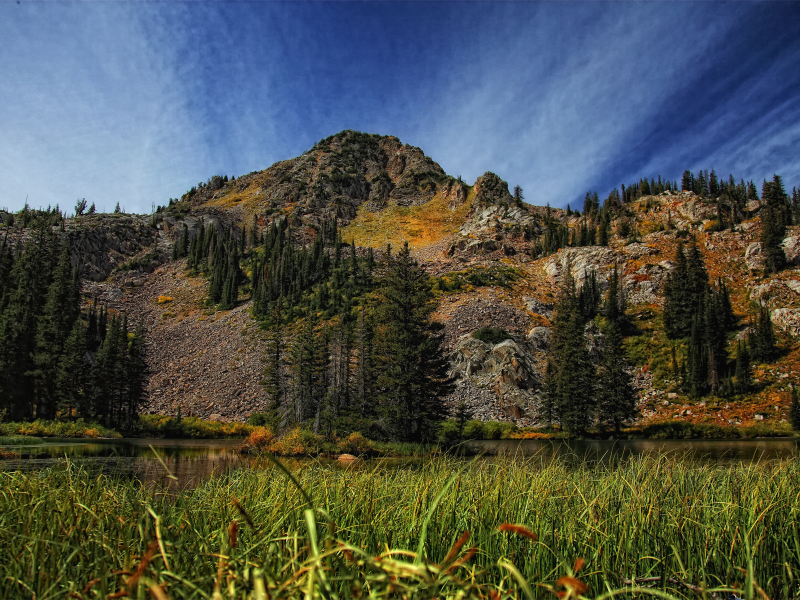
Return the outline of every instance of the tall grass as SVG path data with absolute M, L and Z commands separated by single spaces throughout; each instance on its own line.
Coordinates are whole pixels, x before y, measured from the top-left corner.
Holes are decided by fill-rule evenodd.
M 550 590 L 606 598 L 625 590 L 633 595 L 664 593 L 678 597 L 712 597 L 704 589 L 737 589 L 738 597 L 759 598 L 759 587 L 771 598 L 797 597 L 800 566 L 800 461 L 714 467 L 663 456 L 638 458 L 613 466 L 567 466 L 552 459 L 503 460 L 468 463 L 444 456 L 410 469 L 338 469 L 311 462 L 290 472 L 297 485 L 279 468 L 259 472 L 243 471 L 208 480 L 198 488 L 173 495 L 126 480 L 91 475 L 71 465 L 35 473 L 0 472 L 0 598 L 117 597 L 124 592 L 136 597 L 173 598 L 336 598 L 547 597 Z
M 18 446 L 35 445 L 44 443 L 44 439 L 39 437 L 18 435 L 6 436 L 0 434 L 0 446 Z
M 120 434 L 114 430 L 105 427 L 97 423 L 87 422 L 82 419 L 72 421 L 40 420 L 29 422 L 14 422 L 0 423 L 0 436 L 28 436 L 74 438 L 121 438 Z

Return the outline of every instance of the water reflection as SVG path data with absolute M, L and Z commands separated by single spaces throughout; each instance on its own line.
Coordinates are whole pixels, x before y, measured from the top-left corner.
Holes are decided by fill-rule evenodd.
M 800 456 L 797 439 L 750 439 L 746 440 L 640 440 L 602 441 L 594 440 L 574 441 L 552 440 L 505 440 L 468 442 L 468 447 L 479 452 L 485 452 L 493 455 L 557 457 L 569 461 L 594 461 L 603 463 L 643 455 L 669 454 L 678 457 L 713 463 L 747 462 L 793 458 Z
M 240 455 L 236 450 L 239 440 L 164 440 L 123 439 L 119 440 L 49 440 L 42 445 L 15 447 L 5 446 L 20 454 L 20 458 L 0 460 L 0 470 L 32 470 L 56 465 L 67 460 L 96 472 L 134 477 L 145 483 L 154 483 L 175 490 L 194 487 L 211 475 L 219 475 L 238 468 L 254 470 L 269 469 L 275 467 L 269 460 Z M 568 462 L 586 461 L 609 464 L 638 455 L 655 455 L 665 453 L 709 463 L 728 463 L 786 459 L 800 456 L 798 441 L 791 439 L 765 439 L 761 440 L 691 440 L 568 441 L 552 440 L 508 440 L 467 442 L 467 446 L 477 452 L 487 454 L 480 460 L 493 460 L 496 455 L 527 457 L 536 456 L 548 459 L 552 457 Z M 342 468 L 375 468 L 377 461 L 368 460 L 345 466 L 331 459 L 314 459 L 321 463 Z M 382 459 L 380 463 L 389 469 L 421 463 L 421 459 Z M 311 459 L 292 459 L 282 461 L 291 467 L 307 464 Z
M 44 444 L 18 447 L 4 446 L 15 451 L 21 457 L 13 459 L 0 460 L 0 470 L 34 470 L 62 464 L 68 460 L 72 463 L 100 473 L 134 477 L 143 483 L 160 485 L 173 490 L 177 490 L 196 487 L 206 478 L 236 469 L 262 470 L 274 468 L 274 464 L 268 459 L 239 454 L 236 449 L 241 444 L 241 440 L 202 440 L 140 439 L 102 440 L 48 439 Z M 313 461 L 339 468 L 374 468 L 377 461 L 357 461 L 352 464 L 342 464 L 334 459 L 284 459 L 280 461 L 291 469 Z M 381 464 L 390 467 L 403 466 L 420 460 L 400 459 L 381 459 Z

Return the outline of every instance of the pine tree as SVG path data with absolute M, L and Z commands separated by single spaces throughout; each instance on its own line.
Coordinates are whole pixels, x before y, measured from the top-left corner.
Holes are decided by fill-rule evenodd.
M 609 286 L 606 299 L 603 306 L 603 311 L 604 315 L 609 322 L 620 325 L 625 320 L 624 293 L 624 289 L 621 287 L 617 263 L 616 262 L 609 278 Z
M 278 302 L 273 310 L 273 316 L 268 332 L 264 358 L 266 366 L 262 383 L 267 397 L 268 405 L 267 412 L 267 423 L 274 427 L 279 424 L 284 398 L 284 387 L 282 373 L 283 334 L 280 322 L 280 303 Z
M 133 335 L 128 342 L 127 360 L 124 365 L 124 376 L 125 395 L 128 405 L 124 408 L 123 419 L 123 426 L 130 428 L 139 412 L 139 404 L 144 397 L 146 379 L 148 372 L 145 350 L 146 343 L 144 326 L 139 323 Z
M 559 419 L 563 427 L 571 433 L 579 435 L 593 422 L 595 404 L 594 371 L 585 343 L 584 330 L 584 320 L 579 308 L 574 278 L 571 273 L 571 264 L 568 259 L 563 268 L 563 279 L 560 286 L 554 315 L 550 362 L 554 370 L 555 394 L 554 402 Z
M 671 272 L 667 274 L 664 287 L 664 297 L 665 301 L 663 319 L 667 336 L 671 339 L 686 337 L 690 330 L 693 307 L 690 295 L 688 265 L 682 242 L 678 242 L 674 260 L 675 265 Z
M 619 327 L 612 321 L 605 331 L 604 345 L 598 372 L 597 395 L 598 418 L 601 423 L 612 426 L 617 434 L 621 433 L 621 428 L 623 424 L 636 416 L 636 393 L 632 383 L 632 377 L 628 371 L 629 367 L 624 351 Z
M 556 368 L 548 357 L 546 365 L 542 389 L 542 401 L 539 416 L 545 425 L 552 426 L 559 421 L 557 408 L 558 396 L 558 391 L 556 377 Z
M 90 408 L 88 404 L 90 397 L 90 382 L 91 364 L 88 359 L 88 348 L 85 328 L 80 320 L 76 320 L 70 333 L 65 342 L 64 346 L 55 375 L 55 386 L 57 397 L 59 413 L 70 416 L 74 414 L 84 417 L 90 417 Z
M 314 366 L 316 345 L 315 332 L 316 320 L 312 317 L 308 317 L 302 328 L 293 341 L 290 356 L 293 385 L 292 392 L 282 407 L 282 425 L 301 425 L 311 420 L 316 412 L 316 400 L 314 396 L 315 383 L 314 378 Z
M 33 357 L 35 368 L 32 372 L 35 380 L 37 411 L 39 416 L 53 420 L 56 416 L 57 401 L 54 375 L 66 342 L 78 313 L 75 285 L 68 246 L 64 245 L 48 291 L 42 313 L 37 320 L 36 348 Z
M 380 290 L 383 302 L 378 308 L 377 319 L 378 334 L 375 338 L 376 357 L 381 363 L 376 383 L 381 414 L 392 437 L 407 440 L 419 441 L 433 439 L 437 422 L 444 416 L 444 408 L 441 398 L 451 387 L 447 374 L 448 366 L 441 351 L 440 327 L 430 319 L 436 306 L 428 275 L 411 256 L 407 242 L 397 256 L 389 259 L 388 269 Z
M 521 207 L 524 199 L 523 192 L 522 188 L 518 185 L 514 187 L 513 194 L 514 201 L 517 206 Z
M 753 330 L 748 338 L 748 344 L 752 351 L 752 356 L 754 360 L 761 362 L 769 362 L 775 357 L 776 343 L 769 308 L 762 304 L 757 317 L 755 330 Z
M 792 397 L 789 415 L 789 421 L 792 427 L 796 431 L 800 431 L 800 396 L 798 393 L 798 389 L 795 387 L 792 391 Z
M 750 362 L 750 356 L 746 344 L 743 344 L 740 339 L 737 345 L 736 365 L 735 368 L 736 386 L 738 393 L 743 394 L 747 392 L 750 388 L 752 380 L 752 370 Z

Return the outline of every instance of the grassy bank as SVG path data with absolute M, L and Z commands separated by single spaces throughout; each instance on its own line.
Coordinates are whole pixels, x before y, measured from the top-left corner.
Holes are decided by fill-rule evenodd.
M 21 437 L 36 437 L 40 438 L 47 437 L 72 438 L 121 438 L 121 433 L 93 422 L 87 422 L 82 419 L 71 421 L 39 420 L 28 422 L 14 422 L 0 423 L 0 436 L 20 438 Z
M 0 423 L 0 436 L 20 436 L 82 438 L 118 438 L 122 437 L 200 439 L 245 438 L 262 428 L 258 423 L 208 421 L 195 417 L 180 418 L 162 415 L 140 415 L 132 428 L 119 431 L 81 419 L 69 421 L 45 421 Z M 618 439 L 734 439 L 764 437 L 789 437 L 796 434 L 788 423 L 762 423 L 741 427 L 700 424 L 672 420 L 625 428 Z M 449 447 L 464 440 L 528 439 L 570 439 L 569 434 L 550 428 L 518 428 L 513 423 L 492 421 L 484 422 L 474 420 L 461 423 L 454 420 L 447 420 L 440 423 L 436 442 Z M 290 431 L 283 447 L 277 445 L 269 450 L 280 455 L 296 455 L 290 447 L 299 435 L 310 450 L 299 454 L 315 455 L 335 453 L 339 445 L 344 445 L 347 435 L 330 441 L 305 431 L 298 434 Z M 337 451 L 375 456 L 425 456 L 435 453 L 435 445 L 422 445 L 391 442 L 372 442 L 367 450 L 349 450 L 343 446 Z M 584 439 L 609 439 L 609 431 L 589 430 L 584 435 Z
M 0 435 L 0 446 L 24 446 L 40 444 L 44 442 L 43 438 L 33 436 L 15 435 L 10 436 Z
M 443 449 L 440 445 L 400 442 L 378 442 L 369 440 L 357 432 L 341 438 L 327 439 L 310 431 L 298 428 L 284 432 L 277 437 L 268 427 L 256 427 L 240 449 L 244 453 L 257 454 L 270 454 L 283 457 L 300 456 L 321 457 L 336 457 L 343 454 L 347 454 L 362 458 L 395 457 L 432 457 L 442 454 Z
M 611 590 L 639 588 L 685 598 L 703 596 L 702 588 L 737 588 L 738 597 L 759 598 L 759 586 L 771 598 L 796 597 L 800 583 L 800 461 L 728 467 L 701 466 L 667 457 L 636 459 L 611 469 L 536 461 L 464 463 L 443 456 L 412 469 L 335 469 L 311 463 L 293 472 L 296 487 L 279 468 L 257 472 L 246 471 L 208 480 L 199 488 L 170 496 L 130 481 L 91 476 L 73 466 L 36 473 L 0 473 L 0 582 L 0 598 L 108 597 L 203 598 L 321 598 L 371 597 L 376 598 L 511 598 L 550 597 L 549 589 L 608 598 Z

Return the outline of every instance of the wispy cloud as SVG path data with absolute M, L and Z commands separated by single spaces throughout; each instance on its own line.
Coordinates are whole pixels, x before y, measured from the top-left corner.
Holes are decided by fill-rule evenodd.
M 0 3 L 0 65 L 4 74 L 0 81 L 0 171 L 5 177 L 0 203 L 19 209 L 27 196 L 33 205 L 72 205 L 79 196 L 110 210 L 117 200 L 129 210 L 146 211 L 216 173 L 239 175 L 300 154 L 321 138 L 346 128 L 392 135 L 421 148 L 451 173 L 471 181 L 488 169 L 524 188 L 529 201 L 562 205 L 580 199 L 589 188 L 605 193 L 619 183 L 657 174 L 678 178 L 684 168 L 712 168 L 755 179 L 780 171 L 790 180 L 800 178 L 796 148 L 800 131 L 798 46 L 789 29 L 800 12 L 792 3 L 460 3 L 274 3 L 270 2 L 104 3 Z

